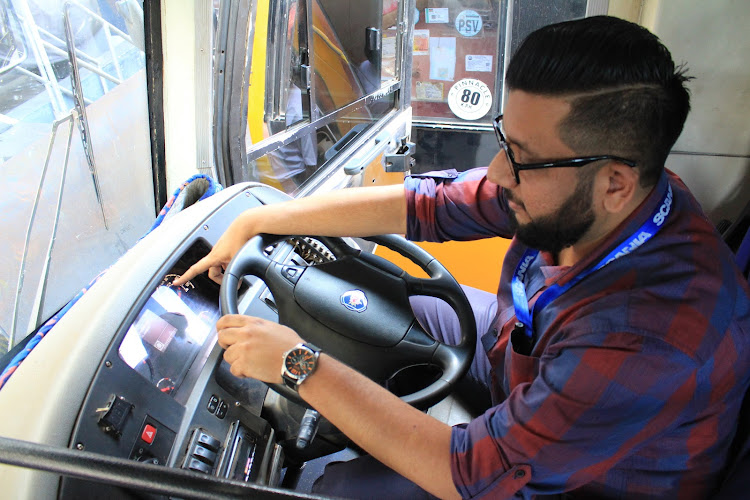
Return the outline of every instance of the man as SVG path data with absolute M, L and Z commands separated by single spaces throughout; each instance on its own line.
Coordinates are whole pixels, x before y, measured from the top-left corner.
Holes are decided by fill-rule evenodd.
M 562 493 L 600 498 L 671 497 L 704 498 L 717 488 L 728 461 L 740 405 L 749 381 L 750 290 L 733 263 L 732 255 L 679 178 L 664 170 L 665 159 L 682 129 L 689 107 L 686 78 L 657 38 L 641 27 L 615 18 L 596 17 L 545 27 L 529 36 L 514 56 L 507 71 L 508 96 L 503 115 L 495 120 L 501 149 L 488 168 L 469 171 L 450 181 L 408 178 L 403 186 L 349 190 L 251 210 L 239 216 L 209 255 L 186 273 L 183 280 L 207 269 L 214 280 L 248 238 L 260 232 L 359 236 L 383 233 L 405 233 L 412 239 L 448 240 L 516 234 L 505 260 L 490 332 L 480 331 L 483 346 L 471 371 L 490 386 L 494 405 L 469 424 L 451 428 L 412 408 L 367 379 L 323 353 L 314 372 L 299 386 L 299 395 L 381 463 L 440 498 L 475 497 L 498 498 Z M 225 315 L 216 325 L 234 375 L 279 383 L 282 355 L 302 340 L 294 330 L 255 318 Z M 354 482 L 330 493 L 367 497 Z M 448 339 L 451 332 L 433 332 Z

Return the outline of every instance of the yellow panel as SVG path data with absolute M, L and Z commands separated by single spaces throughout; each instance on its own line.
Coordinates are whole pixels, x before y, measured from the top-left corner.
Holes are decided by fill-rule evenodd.
M 404 181 L 404 172 L 385 172 L 383 165 L 383 154 L 379 155 L 365 168 L 363 176 L 363 186 L 374 186 L 398 184 L 402 184 Z
M 435 243 L 427 242 L 417 242 L 416 244 L 437 258 L 453 275 L 459 283 L 490 292 L 496 293 L 500 277 L 503 259 L 510 243 L 510 239 L 498 238 L 490 238 L 476 241 Z M 365 186 L 394 184 L 403 182 L 403 172 L 395 173 L 386 173 L 382 166 L 382 154 L 365 168 L 363 181 Z M 427 277 L 426 273 L 417 266 L 407 259 L 385 247 L 379 246 L 374 253 L 398 265 L 414 276 L 421 277 Z
M 267 30 L 268 26 L 269 0 L 257 0 L 256 5 L 256 17 L 254 25 L 254 35 L 248 93 L 248 128 L 252 143 L 255 144 L 264 139 L 264 113 L 267 55 L 266 48 L 268 35 Z
M 251 65 L 248 83 L 248 131 L 252 144 L 256 144 L 262 141 L 267 135 L 264 122 L 264 113 L 266 82 L 267 51 L 269 0 L 257 0 L 256 14 Z M 282 190 L 281 184 L 273 177 L 273 172 L 267 157 L 263 157 L 257 160 L 257 168 L 263 175 L 264 183 Z
M 502 262 L 511 240 L 500 238 L 490 238 L 481 240 L 465 242 L 449 242 L 441 243 L 419 242 L 417 244 L 436 258 L 450 271 L 459 283 L 490 292 L 496 293 L 500 278 Z M 414 276 L 421 277 L 426 277 L 425 273 L 417 266 L 407 259 L 385 247 L 379 246 L 374 253 L 398 265 Z

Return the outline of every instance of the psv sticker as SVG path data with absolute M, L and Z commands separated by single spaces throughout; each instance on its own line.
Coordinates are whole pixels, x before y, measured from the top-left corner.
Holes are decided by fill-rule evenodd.
M 472 37 L 476 35 L 481 31 L 483 24 L 481 16 L 476 12 L 472 10 L 464 10 L 456 17 L 455 24 L 456 30 L 462 35 L 466 37 Z
M 490 109 L 492 104 L 492 95 L 490 89 L 484 82 L 474 79 L 462 79 L 454 84 L 451 88 L 448 94 L 448 103 L 451 110 L 457 117 L 466 120 L 476 120 L 485 116 Z

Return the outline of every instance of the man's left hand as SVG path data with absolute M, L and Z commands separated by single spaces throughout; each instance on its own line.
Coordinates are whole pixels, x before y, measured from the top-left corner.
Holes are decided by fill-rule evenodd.
M 221 347 L 225 349 L 224 358 L 231 366 L 231 373 L 238 377 L 253 378 L 270 383 L 283 383 L 281 376 L 282 358 L 284 353 L 302 341 L 295 331 L 285 326 L 259 318 L 241 315 L 225 315 L 217 321 L 218 342 Z

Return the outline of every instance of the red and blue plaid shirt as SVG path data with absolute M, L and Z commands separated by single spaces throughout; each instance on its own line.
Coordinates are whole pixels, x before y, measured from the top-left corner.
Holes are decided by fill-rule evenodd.
M 600 259 L 637 230 L 656 209 L 668 182 L 674 191 L 672 211 L 662 229 L 641 247 L 590 275 L 533 315 L 536 342 L 529 356 L 516 353 L 508 341 L 515 318 L 510 280 L 526 247 L 514 239 L 505 258 L 498 294 L 499 307 L 487 353 L 491 364 L 494 406 L 470 423 L 453 427 L 451 447 L 453 480 L 464 498 L 521 498 L 565 492 L 595 498 L 705 498 L 718 486 L 735 433 L 740 405 L 750 382 L 750 287 L 735 266 L 733 256 L 680 179 L 666 172 L 643 204 L 611 234 L 598 251 L 572 267 L 555 267 L 549 254 L 540 253 L 531 264 L 525 283 L 532 304 L 544 289 L 554 283 L 563 285 Z M 443 241 L 512 235 L 508 222 L 508 210 L 502 189 L 486 180 L 485 169 L 473 169 L 453 179 L 407 178 L 408 238 L 415 240 Z

